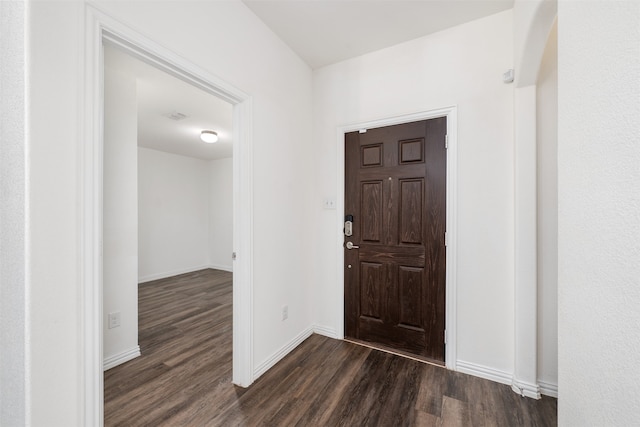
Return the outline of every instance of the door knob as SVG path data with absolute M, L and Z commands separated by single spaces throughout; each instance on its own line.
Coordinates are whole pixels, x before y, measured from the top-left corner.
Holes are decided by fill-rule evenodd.
M 353 249 L 357 249 L 360 247 L 355 245 L 350 241 L 349 241 L 347 242 L 346 243 L 346 248 L 350 250 Z

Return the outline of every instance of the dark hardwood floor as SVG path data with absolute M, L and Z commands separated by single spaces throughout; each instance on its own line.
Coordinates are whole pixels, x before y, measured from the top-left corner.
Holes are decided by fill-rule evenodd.
M 246 390 L 231 384 L 231 273 L 213 270 L 205 270 L 139 285 L 139 331 L 142 356 L 105 372 L 105 426 L 551 426 L 556 425 L 557 399 L 545 397 L 538 401 L 521 397 L 511 391 L 510 387 L 346 342 L 314 334 Z

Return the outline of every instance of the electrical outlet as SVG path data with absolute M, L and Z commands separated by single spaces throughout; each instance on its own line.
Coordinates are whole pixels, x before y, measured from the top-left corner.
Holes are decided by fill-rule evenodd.
M 120 319 L 121 313 L 119 312 L 112 312 L 114 313 L 109 313 L 108 318 L 108 328 L 111 329 L 117 327 L 119 327 L 121 323 L 121 317 Z
M 286 304 L 282 309 L 282 319 L 283 321 L 287 319 L 288 317 L 288 307 Z

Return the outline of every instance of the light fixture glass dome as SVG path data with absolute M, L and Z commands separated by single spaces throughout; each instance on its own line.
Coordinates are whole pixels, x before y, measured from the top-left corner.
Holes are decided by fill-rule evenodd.
M 201 140 L 207 143 L 214 143 L 218 141 L 218 136 L 216 132 L 209 130 L 202 130 L 200 136 Z

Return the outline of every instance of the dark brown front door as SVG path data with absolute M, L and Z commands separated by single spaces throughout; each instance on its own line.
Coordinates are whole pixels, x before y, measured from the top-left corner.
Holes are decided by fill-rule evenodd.
M 422 121 L 345 134 L 345 214 L 353 216 L 353 236 L 345 236 L 345 332 L 348 337 L 380 344 L 411 353 L 442 363 L 444 359 L 445 297 L 446 135 L 446 117 Z M 355 247 L 348 250 L 348 241 Z

